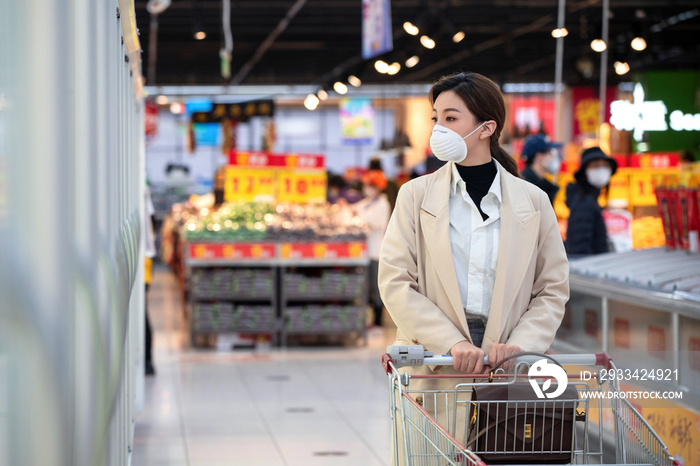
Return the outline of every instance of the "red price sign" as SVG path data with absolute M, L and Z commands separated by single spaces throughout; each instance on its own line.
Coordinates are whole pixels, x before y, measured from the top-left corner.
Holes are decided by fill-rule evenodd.
M 354 242 L 350 243 L 282 243 L 280 250 L 280 257 L 283 259 L 353 259 L 365 257 L 366 247 L 365 243 L 361 242 Z
M 265 260 L 275 258 L 276 254 L 275 244 L 271 243 L 193 243 L 189 245 L 189 257 L 193 259 L 207 260 L 226 259 L 252 259 Z

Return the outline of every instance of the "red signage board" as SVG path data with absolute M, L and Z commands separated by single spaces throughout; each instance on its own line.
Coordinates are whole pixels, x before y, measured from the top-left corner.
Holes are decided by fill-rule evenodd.
M 599 111 L 600 107 L 599 90 L 591 86 L 575 86 L 572 88 L 573 132 L 574 139 L 579 135 L 594 134 L 597 130 L 599 126 Z M 610 103 L 616 99 L 617 91 L 613 85 L 606 88 L 606 108 L 604 118 L 604 122 L 609 122 L 610 116 Z
M 259 151 L 241 151 L 233 150 L 229 152 L 229 164 L 236 166 L 267 168 L 302 169 L 325 169 L 325 158 L 323 155 L 305 154 L 276 154 Z
M 282 243 L 280 249 L 280 255 L 281 259 L 353 259 L 365 257 L 366 247 L 365 243 L 361 242 L 354 242 L 350 243 Z
M 679 164 L 679 153 L 675 152 L 669 152 L 667 153 L 647 153 L 640 155 L 632 155 L 630 158 L 630 168 L 640 168 L 663 169 L 677 167 Z
M 267 260 L 276 258 L 276 245 L 273 243 L 192 243 L 188 245 L 190 258 L 200 260 L 235 259 L 258 260 Z

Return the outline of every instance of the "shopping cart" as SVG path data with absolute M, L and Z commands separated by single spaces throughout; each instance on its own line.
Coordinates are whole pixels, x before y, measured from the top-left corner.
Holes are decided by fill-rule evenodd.
M 484 466 L 492 463 L 505 464 L 493 459 L 500 455 L 511 459 L 515 453 L 522 459 L 521 463 L 535 464 L 546 453 L 564 454 L 566 464 L 604 464 L 604 447 L 611 449 L 610 443 L 614 443 L 615 464 L 640 464 L 660 466 L 679 466 L 660 438 L 627 399 L 619 397 L 620 388 L 619 381 L 606 381 L 601 372 L 617 368 L 607 353 L 572 355 L 549 355 L 560 365 L 590 366 L 591 380 L 585 380 L 581 373 L 567 373 L 569 386 L 575 386 L 574 399 L 558 401 L 549 398 L 529 400 L 498 399 L 480 400 L 473 396 L 480 386 L 504 386 L 506 394 L 509 386 L 531 379 L 526 372 L 543 356 L 519 356 L 512 375 L 500 369 L 490 374 L 411 375 L 398 369 L 407 366 L 452 366 L 451 356 L 435 356 L 419 345 L 409 346 L 389 346 L 382 362 L 390 381 L 393 454 L 395 464 Z M 475 442 L 475 434 L 483 436 L 484 430 L 478 431 L 483 424 L 478 416 L 493 416 L 486 419 L 502 419 L 497 413 L 518 408 L 529 414 L 549 412 L 572 419 L 570 432 L 564 432 L 564 421 L 559 424 L 540 439 L 527 443 L 508 440 L 520 429 L 524 437 L 533 426 L 513 416 L 505 439 Z M 412 379 L 449 379 L 455 382 L 452 389 L 411 389 Z M 609 430 L 604 427 L 604 417 L 608 418 Z M 486 355 L 484 365 L 489 363 Z

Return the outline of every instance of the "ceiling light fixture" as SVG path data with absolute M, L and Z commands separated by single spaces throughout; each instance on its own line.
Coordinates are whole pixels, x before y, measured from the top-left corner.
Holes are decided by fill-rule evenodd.
M 401 65 L 397 62 L 393 62 L 389 67 L 388 73 L 389 75 L 393 75 L 397 74 L 400 70 L 401 69 Z
M 318 97 L 317 96 L 313 94 L 309 94 L 305 100 L 304 103 L 305 108 L 312 111 L 316 109 L 319 103 L 320 102 Z
M 362 81 L 357 77 L 353 75 L 351 75 L 348 77 L 348 81 L 352 86 L 356 87 L 360 87 L 362 83 Z
M 385 74 L 387 73 L 389 69 L 389 65 L 385 62 L 382 60 L 377 60 L 375 63 L 375 69 L 380 73 Z
M 206 33 L 203 31 L 197 31 L 194 36 L 196 40 L 202 40 L 206 38 Z
M 324 101 L 328 99 L 328 94 L 324 89 L 320 89 L 317 93 L 318 98 L 322 101 Z
M 647 48 L 647 44 L 644 38 L 640 37 L 635 37 L 631 42 L 631 47 L 636 51 L 642 51 L 646 49 Z
M 403 25 L 404 30 L 409 34 L 414 36 L 418 34 L 419 32 L 419 28 L 410 22 L 405 22 Z
M 418 64 L 420 60 L 421 59 L 417 56 L 413 56 L 408 59 L 407 59 L 405 63 L 406 67 L 411 68 Z
M 454 43 L 458 43 L 462 41 L 465 37 L 465 33 L 462 31 L 458 31 L 460 32 L 455 33 L 452 39 Z
M 629 72 L 630 70 L 629 64 L 625 62 L 621 62 L 617 61 L 614 63 L 614 67 L 615 71 L 618 75 L 623 75 Z
M 343 83 L 339 81 L 335 83 L 333 87 L 334 89 L 337 93 L 342 95 L 347 93 L 349 91 L 348 90 L 347 86 Z
M 569 31 L 565 28 L 560 28 L 558 29 L 554 29 L 551 34 L 553 38 L 562 38 L 567 36 Z
M 602 52 L 606 50 L 607 46 L 605 42 L 601 39 L 596 39 L 592 41 L 590 45 L 592 50 L 596 52 Z
M 185 108 L 183 104 L 181 103 L 176 102 L 171 104 L 170 109 L 171 112 L 178 115 L 184 113 Z
M 425 35 L 421 36 L 420 41 L 423 46 L 428 49 L 433 49 L 436 45 L 434 40 Z
M 166 105 L 169 103 L 169 99 L 167 96 L 163 95 L 159 95 L 156 99 L 156 103 L 160 105 Z

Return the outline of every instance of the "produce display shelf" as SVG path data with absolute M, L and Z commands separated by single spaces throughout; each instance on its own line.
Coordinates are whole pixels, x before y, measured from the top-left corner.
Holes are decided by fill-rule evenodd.
M 286 335 L 312 335 L 360 333 L 367 342 L 364 320 L 368 299 L 367 273 L 370 262 L 364 241 L 337 242 L 262 242 L 234 243 L 198 241 L 184 244 L 183 249 L 189 288 L 188 303 L 195 319 L 194 305 L 205 304 L 224 309 L 220 318 L 218 311 L 208 311 L 206 319 L 224 323 L 219 326 L 215 324 L 190 322 L 191 335 L 231 332 L 258 334 L 273 334 L 273 342 L 281 341 L 286 346 Z M 246 310 L 246 322 L 255 323 L 254 307 L 257 303 L 268 304 L 274 309 L 275 321 L 269 321 L 269 307 L 265 305 L 265 319 L 268 323 L 263 327 L 230 326 L 231 306 L 237 303 L 252 303 Z M 264 274 L 265 278 L 273 277 L 272 292 L 240 295 L 232 291 L 228 294 L 225 289 L 232 277 L 256 281 L 255 274 Z M 289 278 L 289 269 L 315 270 L 316 292 L 307 297 L 301 292 L 291 292 L 285 277 Z M 299 328 L 297 321 L 292 329 L 287 329 L 289 306 L 298 308 L 306 306 L 317 313 L 305 313 L 305 321 L 311 328 Z M 212 291 L 195 290 L 191 278 L 197 274 L 201 277 L 210 274 L 219 278 L 205 278 L 216 282 L 199 285 Z M 342 328 L 327 328 L 329 320 L 341 319 Z M 320 277 L 325 277 L 326 282 L 319 295 Z M 362 318 L 362 326 L 354 324 Z M 239 277 L 251 273 L 252 277 Z M 239 282 L 234 289 L 241 289 Z

